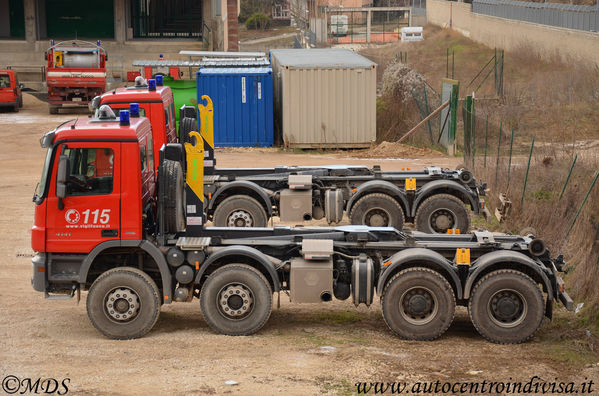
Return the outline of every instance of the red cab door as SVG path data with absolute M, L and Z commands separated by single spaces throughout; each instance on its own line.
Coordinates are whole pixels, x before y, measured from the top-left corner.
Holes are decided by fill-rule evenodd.
M 121 144 L 117 142 L 73 142 L 60 145 L 55 156 L 54 170 L 48 196 L 46 251 L 54 252 L 88 253 L 98 244 L 105 241 L 120 239 L 120 168 Z M 66 187 L 66 197 L 62 199 L 62 208 L 60 208 L 60 200 L 56 195 L 56 171 L 58 167 L 59 153 L 69 158 Z

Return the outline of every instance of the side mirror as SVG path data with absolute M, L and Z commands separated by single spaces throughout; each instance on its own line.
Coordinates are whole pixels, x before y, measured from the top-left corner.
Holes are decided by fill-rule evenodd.
M 66 187 L 67 178 L 69 167 L 69 157 L 65 155 L 60 155 L 59 160 L 57 172 L 56 194 L 59 199 L 59 208 L 61 211 L 64 207 L 62 199 L 66 197 L 67 188 Z
M 101 98 L 100 96 L 96 96 L 92 99 L 91 104 L 92 111 L 93 110 L 95 110 L 99 108 L 101 100 Z
M 18 85 L 20 89 L 23 89 L 24 88 L 24 84 L 22 83 L 21 83 Z

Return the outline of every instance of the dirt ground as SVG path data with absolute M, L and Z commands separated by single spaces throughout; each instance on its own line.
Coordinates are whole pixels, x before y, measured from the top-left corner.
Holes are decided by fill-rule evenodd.
M 215 334 L 203 320 L 198 302 L 163 306 L 159 321 L 148 335 L 139 340 L 115 341 L 104 338 L 91 325 L 86 314 L 84 292 L 79 306 L 74 300 L 48 301 L 30 286 L 31 266 L 30 230 L 34 207 L 31 199 L 45 156 L 39 145 L 39 138 L 62 121 L 86 114 L 48 116 L 46 105 L 26 95 L 24 107 L 20 113 L 0 112 L 0 189 L 3 203 L 0 207 L 1 260 L 0 285 L 0 377 L 70 379 L 69 388 L 71 394 L 281 394 L 299 395 L 356 393 L 355 383 L 359 381 L 527 381 L 535 375 L 546 381 L 599 381 L 599 355 L 590 353 L 580 340 L 570 338 L 567 323 L 575 317 L 556 308 L 558 320 L 551 324 L 547 321 L 532 340 L 522 345 L 493 345 L 477 334 L 464 309 L 459 309 L 453 324 L 445 335 L 433 342 L 408 342 L 393 336 L 383 321 L 378 300 L 369 308 L 361 306 L 356 310 L 349 301 L 314 305 L 292 305 L 285 294 L 281 296 L 281 309 L 274 307 L 270 320 L 260 332 L 250 337 L 230 337 Z M 355 158 L 352 152 L 313 154 L 283 152 L 275 149 L 251 149 L 247 150 L 220 150 L 216 156 L 220 167 L 346 163 L 372 165 L 376 163 L 387 169 L 435 164 L 454 168 L 459 159 L 444 157 L 400 160 Z M 236 385 L 224 384 L 229 380 L 236 381 Z

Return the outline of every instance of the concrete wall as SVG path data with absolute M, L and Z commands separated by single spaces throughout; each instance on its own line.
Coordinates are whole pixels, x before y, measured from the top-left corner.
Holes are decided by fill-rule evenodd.
M 427 0 L 427 19 L 429 23 L 445 27 L 450 27 L 471 39 L 491 47 L 496 47 L 508 50 L 513 50 L 525 44 L 533 47 L 539 51 L 542 56 L 551 57 L 558 53 L 565 61 L 576 60 L 583 60 L 599 64 L 599 33 L 584 32 L 570 29 L 553 27 L 532 23 L 512 20 L 472 13 L 470 4 L 433 0 Z

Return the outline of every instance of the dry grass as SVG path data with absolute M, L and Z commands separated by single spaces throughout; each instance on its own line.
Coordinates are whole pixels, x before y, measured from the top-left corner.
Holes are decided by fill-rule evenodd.
M 545 240 L 553 254 L 563 253 L 571 271 L 567 276 L 567 290 L 578 300 L 587 304 L 580 323 L 599 330 L 599 183 L 590 195 L 570 233 L 568 231 L 599 166 L 599 70 L 596 66 L 565 60 L 558 54 L 542 54 L 523 43 L 520 48 L 505 54 L 504 83 L 504 96 L 499 99 L 495 94 L 493 72 L 476 93 L 476 115 L 475 134 L 476 160 L 467 164 L 473 168 L 478 179 L 488 183 L 491 191 L 487 200 L 491 209 L 498 205 L 498 192 L 507 192 L 513 202 L 512 217 L 505 223 L 492 226 L 501 231 L 517 233 L 525 227 L 534 227 L 539 237 Z M 439 87 L 447 71 L 446 48 L 455 54 L 455 78 L 461 81 L 460 97 L 470 94 L 479 83 L 468 85 L 481 68 L 494 55 L 494 50 L 473 42 L 457 33 L 427 25 L 424 41 L 419 43 L 400 43 L 363 50 L 363 54 L 378 63 L 381 78 L 397 52 L 408 51 L 408 65 L 423 76 L 433 87 Z M 380 139 L 394 141 L 422 119 L 414 100 L 403 103 L 388 95 L 379 98 L 378 117 Z M 520 204 L 530 146 L 533 136 L 536 141 L 523 205 Z M 572 159 L 578 153 L 579 158 L 563 198 L 559 199 Z M 418 145 L 429 145 L 428 128 L 423 127 L 410 142 Z M 463 116 L 460 102 L 458 133 L 458 150 L 463 150 Z M 514 130 L 513 157 L 508 186 L 508 168 L 512 128 Z M 440 101 L 431 89 L 431 112 Z M 437 118 L 433 129 L 437 134 L 439 126 Z M 451 76 L 451 56 L 448 70 Z M 499 146 L 500 124 L 502 132 Z M 487 151 L 486 165 L 483 155 Z
M 521 206 L 521 200 L 526 170 L 527 158 L 519 158 L 513 163 L 508 187 L 508 164 L 505 158 L 500 159 L 498 169 L 496 165 L 496 157 L 491 157 L 485 169 L 481 159 L 477 158 L 475 163 L 478 177 L 491 183 L 491 192 L 487 200 L 494 209 L 498 204 L 498 192 L 506 192 L 513 202 L 512 215 L 506 222 L 496 226 L 499 230 L 518 234 L 523 227 L 533 227 L 536 231 L 537 236 L 545 240 L 553 255 L 563 254 L 568 264 L 569 270 L 567 286 L 569 292 L 579 301 L 585 301 L 589 308 L 586 312 L 590 321 L 599 329 L 599 245 L 599 185 L 595 186 L 573 227 L 568 233 L 578 210 L 592 183 L 595 173 L 599 167 L 598 157 L 588 156 L 579 159 L 561 201 L 559 198 L 571 164 L 571 158 L 556 156 L 553 150 L 545 148 L 537 151 L 532 160 L 524 201 Z M 497 168 L 497 184 L 493 186 Z

